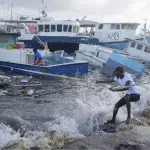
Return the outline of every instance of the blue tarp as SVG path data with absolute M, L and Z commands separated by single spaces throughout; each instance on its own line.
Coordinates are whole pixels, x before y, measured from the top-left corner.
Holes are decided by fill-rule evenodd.
M 127 72 L 131 74 L 135 74 L 133 75 L 137 76 L 141 75 L 144 71 L 144 64 L 139 63 L 134 60 L 129 59 L 122 56 L 118 54 L 114 53 L 113 53 L 108 60 L 104 66 L 101 70 L 101 73 L 104 74 L 109 75 L 107 76 L 112 76 L 113 72 L 117 66 L 121 66 L 124 67 L 125 72 Z

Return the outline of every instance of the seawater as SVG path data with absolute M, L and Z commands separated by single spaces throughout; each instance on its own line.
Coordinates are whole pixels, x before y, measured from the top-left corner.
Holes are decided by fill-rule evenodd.
M 20 133 L 12 130 L 14 129 L 1 123 L 0 126 L 0 148 L 4 147 L 9 141 L 14 141 L 20 139 L 22 139 L 27 146 L 30 147 L 34 146 L 34 142 L 38 136 L 44 136 L 48 131 L 54 130 L 68 134 L 76 134 L 80 133 L 84 135 L 88 135 L 92 134 L 93 130 L 93 126 L 96 124 L 101 124 L 112 117 L 112 114 L 115 103 L 123 96 L 124 96 L 125 92 L 112 92 L 107 88 L 111 85 L 103 84 L 96 85 L 94 81 L 99 78 L 99 71 L 95 70 L 87 77 L 85 82 L 80 81 L 76 81 L 76 83 L 72 90 L 66 90 L 63 96 L 57 95 L 54 100 L 55 104 L 53 108 L 52 106 L 50 111 L 48 108 L 52 105 L 50 104 L 43 104 L 36 109 L 37 113 L 31 111 L 28 115 L 27 113 L 29 106 L 27 105 L 31 105 L 32 110 L 32 102 L 27 102 L 30 104 L 24 104 L 24 109 L 18 109 L 23 115 L 22 119 L 29 117 L 30 119 L 27 121 L 34 119 L 37 125 L 37 118 L 39 115 L 39 118 L 43 115 L 48 118 L 50 114 L 55 118 L 49 121 L 45 119 L 46 120 L 39 120 L 39 126 L 36 130 L 32 131 L 28 130 L 22 138 Z M 140 102 L 132 103 L 132 114 L 142 111 L 147 105 L 150 99 L 150 84 L 142 84 L 136 87 L 140 90 L 141 96 Z M 119 111 L 117 117 L 117 121 L 122 121 L 126 119 L 127 115 L 126 107 L 124 105 Z M 149 76 L 145 75 L 136 82 L 142 83 L 150 81 Z M 18 115 L 17 114 L 14 110 L 14 115 Z M 6 107 L 7 113 L 9 112 Z M 94 119 L 97 122 L 93 122 Z M 1 110 L 2 105 L 0 105 Z M 11 104 L 14 106 L 14 103 Z M 17 116 L 20 117 L 22 116 Z

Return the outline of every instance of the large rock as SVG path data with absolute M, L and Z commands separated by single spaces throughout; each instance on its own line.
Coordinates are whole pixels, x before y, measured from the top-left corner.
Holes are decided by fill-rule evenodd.
M 14 142 L 10 142 L 3 148 L 1 149 L 4 150 L 29 150 L 27 147 L 26 148 L 23 142 L 24 141 L 16 141 Z
M 52 145 L 51 147 L 52 144 L 50 143 L 52 143 L 48 138 L 44 137 L 39 137 L 35 143 L 35 147 L 33 148 L 40 150 L 52 150 Z
M 85 136 L 79 133 L 71 133 L 73 134 L 70 133 L 68 134 L 66 134 L 65 137 L 65 143 L 70 143 L 74 141 L 79 140 L 85 138 Z
M 98 135 L 94 136 L 87 137 L 79 140 L 77 140 L 71 143 L 65 144 L 66 145 L 62 148 L 65 149 L 74 149 L 78 150 L 85 149 L 89 150 L 93 149 L 108 150 L 146 150 L 150 150 L 150 127 L 144 126 L 134 126 L 133 128 L 127 131 L 122 131 L 115 133 L 108 133 L 100 132 Z
M 65 139 L 63 134 L 60 133 L 55 131 L 53 131 L 49 132 L 45 137 L 38 137 L 35 143 L 35 147 L 33 148 L 37 148 L 39 150 L 49 150 L 61 148 L 64 146 Z
M 54 131 L 49 132 L 46 136 L 49 140 L 50 141 L 52 141 L 52 147 L 55 148 L 62 148 L 64 146 L 65 138 L 64 134 Z

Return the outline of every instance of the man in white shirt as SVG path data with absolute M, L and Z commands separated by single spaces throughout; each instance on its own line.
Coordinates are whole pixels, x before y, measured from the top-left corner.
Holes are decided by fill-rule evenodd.
M 116 90 L 110 89 L 112 91 L 127 91 L 126 95 L 115 104 L 115 106 L 112 119 L 107 121 L 108 125 L 110 123 L 115 123 L 117 113 L 118 113 L 119 108 L 125 105 L 127 105 L 127 111 L 128 115 L 127 118 L 126 123 L 129 124 L 131 119 L 131 106 L 130 102 L 135 102 L 139 100 L 140 98 L 140 94 L 136 87 L 135 88 L 135 83 L 132 78 L 129 74 L 124 73 L 124 68 L 119 66 L 119 67 L 116 68 L 114 72 L 115 78 L 113 80 L 107 81 L 96 81 L 96 83 L 110 83 L 115 82 L 119 83 L 119 85 L 123 88 L 121 89 Z M 125 87 L 126 86 L 128 87 Z

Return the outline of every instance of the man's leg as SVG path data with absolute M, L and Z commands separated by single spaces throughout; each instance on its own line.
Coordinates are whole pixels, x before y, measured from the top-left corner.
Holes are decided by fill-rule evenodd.
M 131 95 L 126 95 L 126 100 L 127 110 L 128 116 L 127 117 L 126 124 L 129 124 L 131 120 L 131 102 L 136 102 L 140 99 L 140 95 L 136 94 L 129 94 Z
M 108 124 L 111 123 L 115 123 L 116 119 L 116 116 L 120 107 L 124 106 L 126 103 L 126 98 L 125 100 L 126 96 L 125 96 L 116 103 L 114 108 L 112 120 L 108 120 L 107 122 Z
M 126 95 L 125 99 L 127 107 L 127 111 L 128 115 L 127 117 L 126 124 L 129 124 L 131 119 L 131 106 L 130 99 L 130 95 Z

